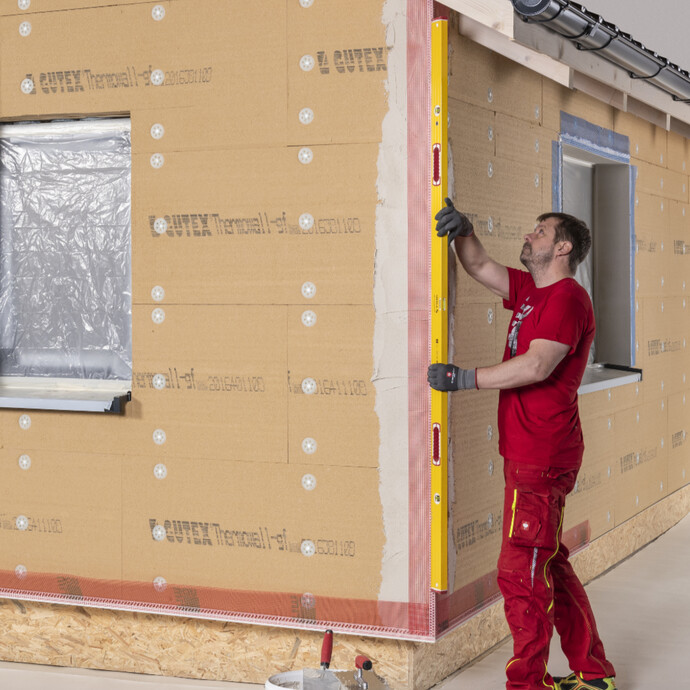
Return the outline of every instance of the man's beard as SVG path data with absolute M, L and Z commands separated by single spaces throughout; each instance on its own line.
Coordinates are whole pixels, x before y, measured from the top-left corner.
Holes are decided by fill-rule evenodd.
M 535 255 L 532 250 L 531 246 L 527 242 L 523 247 L 520 257 L 520 261 L 531 273 L 542 270 L 548 267 L 554 258 L 554 250 L 553 246 L 549 251 L 545 250 Z

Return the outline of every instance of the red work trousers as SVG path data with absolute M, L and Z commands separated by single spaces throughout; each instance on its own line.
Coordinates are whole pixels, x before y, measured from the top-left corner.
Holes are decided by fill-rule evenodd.
M 513 636 L 514 655 L 506 668 L 508 690 L 541 690 L 555 687 L 547 668 L 550 644 L 554 625 L 561 639 L 561 645 L 572 670 L 583 675 L 586 680 L 616 675 L 613 666 L 607 661 L 587 596 L 568 560 L 569 552 L 561 543 L 565 497 L 574 487 L 577 471 L 528 465 L 505 459 L 504 472 L 506 481 L 502 547 L 498 563 L 498 583 L 504 598 L 505 615 Z

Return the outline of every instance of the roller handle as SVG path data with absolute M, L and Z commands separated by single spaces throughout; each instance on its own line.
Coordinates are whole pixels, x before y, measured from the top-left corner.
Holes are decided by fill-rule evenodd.
M 366 657 L 362 655 L 358 655 L 355 660 L 355 664 L 357 669 L 366 670 L 371 670 L 373 666 L 371 660 Z
M 322 644 L 321 653 L 321 669 L 328 669 L 331 661 L 333 644 L 333 631 L 329 629 L 325 631 L 325 632 Z

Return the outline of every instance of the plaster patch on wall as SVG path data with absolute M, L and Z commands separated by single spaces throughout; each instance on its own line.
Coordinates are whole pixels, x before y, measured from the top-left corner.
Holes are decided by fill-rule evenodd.
M 379 148 L 377 189 L 378 199 L 376 218 L 376 248 L 374 272 L 374 303 L 376 315 L 373 351 L 374 359 L 372 380 L 376 389 L 376 411 L 380 424 L 379 468 L 380 478 L 379 486 L 383 515 L 385 543 L 382 559 L 380 601 L 409 601 L 409 539 L 408 400 L 407 171 L 407 109 L 406 0 L 385 0 L 381 19 L 386 28 L 386 43 L 388 48 L 387 91 L 389 109 L 382 123 L 382 140 Z

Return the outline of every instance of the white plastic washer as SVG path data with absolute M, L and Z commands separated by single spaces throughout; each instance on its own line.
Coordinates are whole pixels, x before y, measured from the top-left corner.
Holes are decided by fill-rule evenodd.
M 489 324 L 492 324 L 494 319 L 494 314 L 493 309 L 489 308 L 487 314 L 487 320 Z
M 306 165 L 310 164 L 313 160 L 313 152 L 309 147 L 305 147 L 300 149 L 298 156 L 299 161 L 303 164 Z
M 159 234 L 164 234 L 166 231 L 167 233 L 168 225 L 167 221 L 163 218 L 157 218 L 154 223 L 154 230 Z
M 310 455 L 315 453 L 317 449 L 318 445 L 315 439 L 310 437 L 306 437 L 302 442 L 302 448 L 303 452 Z
M 27 576 L 27 571 L 28 573 L 26 566 L 20 564 L 15 567 L 15 576 L 19 579 L 25 579 Z
M 163 155 L 159 153 L 154 153 L 150 159 L 150 164 L 154 169 L 158 169 L 162 168 L 165 162 L 165 159 Z
M 19 34 L 23 37 L 27 37 L 31 34 L 32 26 L 30 22 L 26 21 L 20 24 L 19 29 Z
M 314 297 L 316 293 L 316 287 L 314 283 L 307 281 L 302 285 L 301 290 L 303 297 L 310 299 Z
M 161 480 L 166 478 L 168 473 L 166 465 L 162 463 L 155 465 L 153 472 L 155 477 L 155 478 Z
M 535 115 L 535 119 L 539 119 L 540 115 L 540 108 L 539 106 L 535 106 L 535 112 L 534 110 Z
M 19 515 L 16 519 L 15 523 L 18 530 L 22 531 L 26 531 L 29 525 L 29 521 L 27 517 L 23 515 Z
M 660 491 L 663 492 L 664 484 L 663 486 L 663 481 L 661 481 L 660 484 Z
M 26 414 L 22 414 L 19 419 L 19 425 L 22 430 L 27 430 L 31 427 L 32 423 L 31 417 Z
M 611 418 L 608 418 L 608 424 L 607 422 L 608 430 L 610 430 L 612 429 L 612 422 Z
M 493 218 L 489 216 L 488 221 L 488 232 L 491 234 L 493 232 L 494 226 Z
M 162 374 L 155 374 L 152 379 L 152 384 L 155 390 L 162 390 L 166 388 L 167 382 L 166 377 Z
M 167 535 L 165 527 L 161 525 L 156 525 L 152 531 L 152 535 L 155 541 L 163 541 Z
M 487 99 L 489 103 L 492 103 L 493 101 L 493 92 L 492 88 L 488 88 L 487 95 Z
M 492 178 L 494 173 L 493 164 L 492 162 L 489 162 L 487 170 L 488 176 L 490 178 Z
M 157 308 L 152 311 L 152 319 L 154 323 L 159 324 L 163 323 L 165 319 L 165 314 L 164 310 L 160 308 Z
M 165 297 L 165 291 L 163 287 L 159 286 L 154 286 L 151 292 L 151 296 L 154 301 L 159 302 L 163 301 Z
M 314 394 L 317 390 L 317 386 L 316 381 L 312 378 L 305 378 L 302 382 L 301 386 L 302 390 L 305 394 L 310 395 Z
M 308 8 L 312 6 L 314 0 L 299 0 L 301 7 L 306 8 Z
M 163 125 L 159 123 L 155 123 L 150 130 L 151 137 L 156 140 L 162 139 L 165 133 L 165 129 Z
M 166 590 L 167 586 L 167 582 L 165 578 L 158 576 L 153 581 L 153 585 L 154 589 L 158 592 L 162 592 Z
M 166 11 L 164 6 L 160 5 L 157 5 L 152 8 L 152 18 L 156 21 L 161 21 L 165 17 Z
M 167 441 L 167 436 L 164 430 L 160 429 L 156 429 L 153 433 L 152 437 L 155 444 L 158 445 L 162 445 Z
M 300 549 L 303 555 L 309 557 L 313 556 L 316 552 L 316 548 L 312 540 L 303 540 Z
M 534 181 L 535 187 L 537 187 L 538 189 L 540 182 L 540 176 L 537 172 L 534 177 Z
M 494 132 L 492 127 L 489 127 L 488 130 L 488 140 L 491 141 L 493 140 L 494 136 Z
M 299 221 L 300 227 L 304 230 L 308 230 L 314 227 L 314 219 L 312 215 L 308 213 L 305 213 L 300 216 Z
M 35 85 L 32 79 L 26 77 L 21 83 L 21 89 L 24 94 L 29 94 L 34 93 Z
M 540 147 L 539 141 L 537 138 L 535 141 L 535 152 L 539 153 Z
M 487 428 L 487 437 L 489 441 L 491 441 L 493 437 L 493 428 L 490 424 Z
M 635 503 L 637 507 L 639 504 L 639 496 L 636 496 Z
M 609 478 L 610 478 L 612 473 L 612 469 L 611 466 L 608 466 L 607 473 Z
M 314 113 L 312 109 L 308 108 L 303 108 L 299 114 L 299 120 L 302 124 L 307 125 L 313 121 L 314 117 Z
M 490 530 L 493 526 L 494 522 L 494 518 L 493 513 L 489 513 L 488 517 L 487 518 L 487 525 Z
M 577 493 L 579 485 L 579 483 L 580 482 L 576 481 L 573 489 L 573 493 Z
M 607 521 L 610 522 L 611 520 L 611 513 L 609 510 L 607 513 Z
M 301 604 L 303 608 L 312 609 L 316 606 L 316 600 L 315 596 L 311 593 L 307 592 L 302 595 L 301 600 Z
M 19 467 L 23 470 L 27 470 L 30 469 L 32 462 L 30 456 L 26 454 L 24 454 L 19 457 L 18 462 Z
M 308 310 L 303 312 L 301 319 L 304 326 L 309 327 L 313 327 L 317 321 L 317 317 L 316 313 L 310 310 Z
M 317 482 L 315 476 L 311 474 L 305 474 L 302 478 L 301 482 L 304 489 L 308 491 L 315 490 Z
M 663 437 L 660 440 L 660 446 L 663 450 L 665 443 L 665 441 Z
M 165 73 L 161 69 L 152 70 L 150 78 L 151 82 L 154 86 L 159 86 L 163 84 L 165 80 Z
M 18 0 L 18 5 L 19 9 L 23 10 L 27 10 L 30 6 L 31 4 L 31 0 Z
M 636 422 L 639 423 L 640 419 L 640 415 L 639 410 L 636 414 Z
M 315 63 L 315 58 L 311 55 L 304 55 L 300 60 L 300 67 L 303 71 L 307 72 L 313 70 Z
M 493 476 L 494 472 L 494 464 L 493 460 L 490 460 L 489 463 L 488 468 L 488 472 L 490 476 Z

